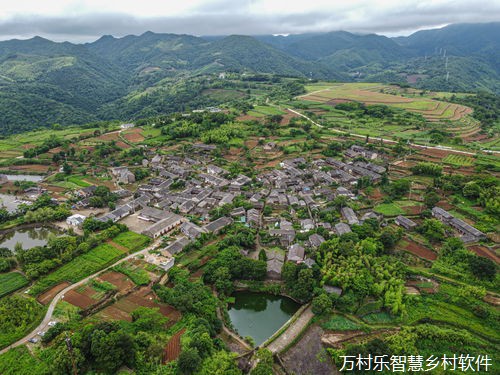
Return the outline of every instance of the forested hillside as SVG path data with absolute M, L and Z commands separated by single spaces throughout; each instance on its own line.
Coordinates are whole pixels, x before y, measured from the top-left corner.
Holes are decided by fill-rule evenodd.
M 271 73 L 276 75 L 344 81 L 372 81 L 404 83 L 427 89 L 469 92 L 483 90 L 498 93 L 500 85 L 500 64 L 498 59 L 500 23 L 489 24 L 453 25 L 441 29 L 418 32 L 408 37 L 391 38 L 377 35 L 358 35 L 342 31 L 329 33 L 282 36 L 257 36 L 198 37 L 187 35 L 145 33 L 139 36 L 114 37 L 104 36 L 90 44 L 57 43 L 38 37 L 27 40 L 13 40 L 0 42 L 0 112 L 2 116 L 0 125 L 3 135 L 58 123 L 62 125 L 108 119 L 130 120 L 149 115 L 183 110 L 217 103 L 200 93 L 213 86 L 213 81 L 200 77 L 212 74 L 236 72 Z

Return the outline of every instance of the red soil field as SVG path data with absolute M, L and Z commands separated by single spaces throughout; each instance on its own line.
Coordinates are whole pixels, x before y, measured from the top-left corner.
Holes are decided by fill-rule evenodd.
M 437 259 L 437 254 L 423 246 L 413 241 L 409 240 L 406 240 L 410 243 L 405 247 L 405 250 L 410 252 L 424 259 L 430 260 L 432 261 Z
M 167 344 L 165 348 L 163 363 L 165 364 L 165 363 L 176 360 L 180 354 L 181 352 L 181 337 L 184 333 L 185 332 L 185 328 L 183 328 L 183 329 L 176 333 L 172 337 Z
M 117 143 L 116 141 L 116 146 L 122 149 L 127 149 L 131 147 L 130 145 L 129 147 L 129 145 L 122 141 L 118 141 Z
M 41 304 L 45 305 L 49 303 L 59 292 L 68 286 L 71 285 L 69 282 L 63 282 L 53 287 L 39 296 L 37 299 Z
M 134 143 L 143 141 L 145 139 L 143 135 L 140 133 L 142 133 L 142 129 L 136 128 L 136 130 L 127 132 L 122 134 L 125 139 L 130 142 Z
M 117 132 L 114 132 L 110 133 L 104 134 L 96 138 L 99 140 L 106 141 L 116 140 L 119 139 L 119 133 Z
M 483 257 L 488 258 L 496 262 L 497 264 L 500 263 L 500 258 L 490 250 L 484 246 L 476 245 L 468 248 L 477 254 L 477 255 Z
M 82 309 L 85 309 L 91 306 L 97 302 L 97 301 L 91 298 L 88 294 L 90 294 L 90 290 L 89 292 L 87 287 L 84 293 L 80 293 L 74 290 L 70 290 L 69 292 L 65 294 L 64 299 L 67 302 Z

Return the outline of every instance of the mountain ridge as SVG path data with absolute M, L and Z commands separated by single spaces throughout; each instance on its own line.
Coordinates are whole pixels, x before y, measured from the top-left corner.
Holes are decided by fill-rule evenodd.
M 450 91 L 500 91 L 500 63 L 498 53 L 500 42 L 495 36 L 500 34 L 500 22 L 483 24 L 456 24 L 437 29 L 419 31 L 407 37 L 391 38 L 375 34 L 356 34 L 345 31 L 298 34 L 286 36 L 261 35 L 256 36 L 234 35 L 215 37 L 203 37 L 181 34 L 146 32 L 140 35 L 129 35 L 118 38 L 107 34 L 90 43 L 78 44 L 67 42 L 56 42 L 40 37 L 23 40 L 14 39 L 0 42 L 0 111 L 5 114 L 3 129 L 23 128 L 33 122 L 39 125 L 47 125 L 51 121 L 66 123 L 107 118 L 123 118 L 131 113 L 150 113 L 148 109 L 126 110 L 127 100 L 142 100 L 131 104 L 149 106 L 146 99 L 148 91 L 171 91 L 178 80 L 206 74 L 228 72 L 251 73 L 268 73 L 292 77 L 349 81 L 378 81 L 408 84 L 410 77 L 419 77 L 413 86 Z M 17 109 L 16 101 L 25 101 L 36 110 L 27 118 L 24 112 Z M 58 113 L 63 108 L 64 117 Z

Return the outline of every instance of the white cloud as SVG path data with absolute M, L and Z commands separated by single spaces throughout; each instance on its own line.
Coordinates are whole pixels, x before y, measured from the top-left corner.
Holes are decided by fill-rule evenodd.
M 500 21 L 500 0 L 483 0 L 480 7 L 469 0 L 310 0 L 138 0 L 0 0 L 0 40 L 15 36 L 26 38 L 37 34 L 57 40 L 85 41 L 94 39 L 104 34 L 119 36 L 130 34 L 140 34 L 148 30 L 159 32 L 188 33 L 196 35 L 237 33 L 241 34 L 288 33 L 340 30 L 359 32 L 375 32 L 390 35 L 402 35 L 418 29 L 435 27 L 445 24 L 461 22 L 481 22 Z

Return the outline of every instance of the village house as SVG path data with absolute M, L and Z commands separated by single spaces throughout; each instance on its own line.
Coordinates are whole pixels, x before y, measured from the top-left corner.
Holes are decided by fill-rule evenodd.
M 218 233 L 224 228 L 229 225 L 233 223 L 233 219 L 232 219 L 228 217 L 221 217 L 205 225 L 202 229 L 207 232 L 216 234 Z
M 347 221 L 349 225 L 359 224 L 359 221 L 353 209 L 349 207 L 342 207 L 341 210 L 342 217 Z
M 447 224 L 452 220 L 454 216 L 447 211 L 441 208 L 436 206 L 437 207 L 433 207 L 431 211 L 433 216 L 439 220 Z
M 184 237 L 180 237 L 173 242 L 164 249 L 164 250 L 173 255 L 180 253 L 190 242 L 189 238 Z
M 199 237 L 202 233 L 206 233 L 206 231 L 202 228 L 193 223 L 187 221 L 182 224 L 180 228 L 181 232 L 189 238 L 189 239 L 194 240 Z
M 260 211 L 257 210 L 253 208 L 247 211 L 247 224 L 253 227 L 259 227 L 261 223 Z
M 284 254 L 277 250 L 269 250 L 271 251 L 266 251 L 267 261 L 266 260 L 267 266 L 267 277 L 271 279 L 281 279 L 281 272 L 284 262 L 284 258 L 285 258 Z
M 309 237 L 308 241 L 310 246 L 314 248 L 318 248 L 324 241 L 325 243 L 325 238 L 320 235 L 316 233 L 309 236 Z
M 340 236 L 344 234 L 352 232 L 351 231 L 351 229 L 349 225 L 345 223 L 339 223 L 335 224 L 335 232 Z
M 302 231 L 305 232 L 312 230 L 315 228 L 315 225 L 312 219 L 302 219 L 300 223 Z
M 303 261 L 305 254 L 305 249 L 297 243 L 295 243 L 289 247 L 288 253 L 287 257 L 288 261 L 297 262 Z
M 418 225 L 415 222 L 401 215 L 400 215 L 396 217 L 395 222 L 398 225 L 408 230 L 412 230 Z
M 155 223 L 141 233 L 155 239 L 165 234 L 181 224 L 187 220 L 183 217 L 174 213 L 166 211 L 168 214 L 165 218 Z
M 75 214 L 70 216 L 66 219 L 66 223 L 71 226 L 77 227 L 81 227 L 86 218 L 86 216 L 79 214 Z

